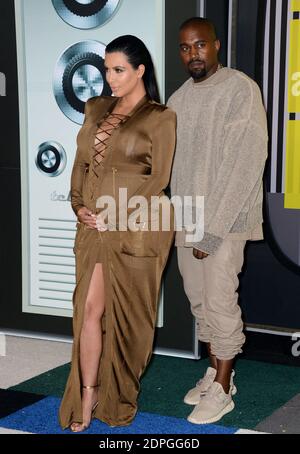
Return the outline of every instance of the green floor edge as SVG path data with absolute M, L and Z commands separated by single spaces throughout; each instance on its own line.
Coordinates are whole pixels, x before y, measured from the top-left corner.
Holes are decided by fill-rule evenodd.
M 224 417 L 218 424 L 239 428 L 254 429 L 256 425 L 269 416 L 293 397 L 300 392 L 300 368 L 247 360 L 239 360 L 236 365 L 236 372 L 235 381 L 238 391 L 234 399 L 236 409 Z M 202 376 L 208 365 L 207 360 L 193 360 L 154 355 L 150 364 L 141 382 L 141 391 L 139 399 L 139 407 L 140 411 L 185 418 L 191 411 L 193 407 L 184 404 L 182 399 L 186 391 L 194 386 L 195 382 Z M 45 395 L 61 397 L 64 389 L 70 366 L 66 365 L 56 368 L 8 389 Z

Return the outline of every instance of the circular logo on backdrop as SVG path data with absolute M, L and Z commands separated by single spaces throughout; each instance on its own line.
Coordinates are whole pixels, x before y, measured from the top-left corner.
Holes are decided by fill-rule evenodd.
M 105 24 L 115 13 L 121 0 L 52 0 L 53 5 L 58 15 L 67 23 L 73 27 L 81 29 L 91 29 Z
M 63 52 L 56 65 L 54 75 L 54 94 L 58 105 L 62 112 L 72 121 L 79 124 L 83 124 L 85 102 L 91 97 L 103 95 L 111 95 L 111 91 L 109 86 L 106 81 L 104 63 L 105 45 L 96 41 L 83 41 L 73 45 Z
M 67 160 L 65 151 L 61 144 L 57 142 L 53 141 L 49 141 L 42 143 L 39 147 L 35 162 L 38 169 L 45 175 L 51 177 L 55 177 L 61 174 L 65 168 Z

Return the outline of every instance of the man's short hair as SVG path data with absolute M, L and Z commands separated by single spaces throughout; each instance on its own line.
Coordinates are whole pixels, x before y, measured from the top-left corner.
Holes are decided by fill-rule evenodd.
M 189 26 L 196 25 L 203 25 L 210 29 L 211 35 L 212 33 L 212 37 L 215 41 L 217 38 L 217 33 L 216 28 L 213 22 L 208 19 L 200 17 L 192 17 L 183 22 L 181 26 L 180 27 L 180 31 L 181 31 Z

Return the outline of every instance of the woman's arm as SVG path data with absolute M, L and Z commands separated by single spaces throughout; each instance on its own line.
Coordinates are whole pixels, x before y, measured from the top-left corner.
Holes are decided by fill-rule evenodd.
M 83 188 L 84 180 L 86 173 L 88 169 L 88 163 L 86 162 L 84 150 L 84 139 L 83 142 L 80 136 L 82 132 L 85 123 L 90 110 L 90 105 L 93 100 L 87 100 L 85 107 L 85 113 L 84 122 L 82 127 L 78 134 L 77 139 L 77 149 L 75 159 L 73 166 L 71 178 L 71 202 L 72 208 L 79 221 L 84 224 L 91 228 L 96 228 L 96 216 L 88 208 L 84 206 L 83 195 Z
M 79 132 L 77 136 L 77 149 L 72 171 L 71 178 L 71 202 L 72 208 L 76 216 L 80 208 L 84 207 L 83 196 L 83 184 L 85 175 L 88 168 L 88 164 L 85 159 L 83 145 L 80 136 L 84 127 L 90 108 L 88 99 L 85 105 L 85 110 L 84 121 L 82 127 Z

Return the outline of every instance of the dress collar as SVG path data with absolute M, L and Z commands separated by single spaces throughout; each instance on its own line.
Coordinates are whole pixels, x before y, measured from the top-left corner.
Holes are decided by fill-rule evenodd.
M 147 94 L 145 94 L 136 104 L 133 108 L 126 116 L 129 117 L 133 116 L 145 103 L 149 101 L 149 98 Z M 115 98 L 109 109 L 109 113 L 111 113 L 117 104 L 119 98 L 116 98 L 116 101 Z

